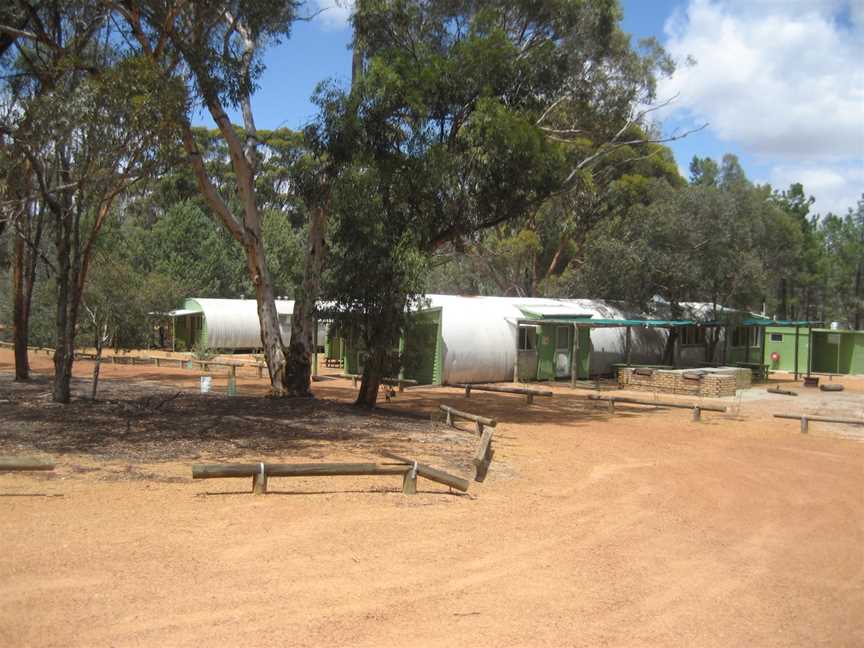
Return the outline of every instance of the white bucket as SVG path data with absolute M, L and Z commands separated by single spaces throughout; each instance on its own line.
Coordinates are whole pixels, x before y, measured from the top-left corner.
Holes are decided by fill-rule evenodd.
M 211 391 L 212 383 L 212 376 L 202 376 L 200 379 L 200 394 L 206 394 Z

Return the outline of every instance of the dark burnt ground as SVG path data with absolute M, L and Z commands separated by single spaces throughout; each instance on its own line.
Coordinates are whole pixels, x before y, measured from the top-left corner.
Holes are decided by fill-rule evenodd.
M 276 399 L 260 397 L 232 397 L 183 392 L 155 382 L 102 380 L 97 401 L 88 400 L 89 381 L 74 378 L 72 404 L 64 405 L 52 403 L 50 376 L 37 375 L 28 383 L 13 383 L 11 372 L 0 372 L 0 455 L 50 455 L 60 462 L 65 454 L 84 455 L 101 462 L 146 463 L 199 460 L 212 462 L 262 459 L 274 462 L 285 456 L 287 462 L 322 461 L 377 461 L 380 450 L 390 450 L 462 475 L 471 474 L 471 461 L 477 440 L 473 434 L 420 418 L 360 410 L 346 403 L 319 399 Z M 130 466 L 126 472 L 130 479 L 143 478 Z

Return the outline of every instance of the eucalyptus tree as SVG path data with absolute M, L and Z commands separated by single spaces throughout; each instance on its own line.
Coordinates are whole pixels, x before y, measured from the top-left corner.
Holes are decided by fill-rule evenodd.
M 654 73 L 669 63 L 655 46 L 640 54 L 617 26 L 622 14 L 616 3 L 603 0 L 561 0 L 543 3 L 516 3 L 497 0 L 448 2 L 368 0 L 359 5 L 354 17 L 355 39 L 362 43 L 362 75 L 349 92 L 331 84 L 322 88 L 317 97 L 323 113 L 318 132 L 339 171 L 334 183 L 329 294 L 345 307 L 341 317 L 351 319 L 350 313 L 368 313 L 362 326 L 369 354 L 358 404 L 373 406 L 399 330 L 404 326 L 406 305 L 422 292 L 420 280 L 430 255 L 442 246 L 533 212 L 549 197 L 574 186 L 594 164 L 620 148 L 638 144 L 629 134 L 651 111 L 635 107 L 654 98 Z M 339 284 L 349 276 L 354 295 L 369 295 L 361 301 Z
M 289 35 L 299 3 L 283 0 L 263 0 L 239 2 L 208 0 L 189 2 L 182 0 L 132 0 L 113 2 L 107 0 L 103 3 L 121 18 L 127 30 L 130 45 L 167 79 L 179 79 L 184 83 L 187 104 L 179 119 L 183 147 L 203 198 L 215 218 L 243 248 L 248 272 L 255 293 L 261 329 L 261 340 L 270 376 L 272 395 L 293 394 L 286 369 L 286 355 L 275 305 L 275 296 L 263 240 L 260 201 L 256 188 L 256 179 L 259 169 L 259 136 L 252 107 L 252 95 L 263 68 L 261 58 L 263 49 Z M 209 112 L 227 148 L 233 175 L 233 190 L 239 202 L 236 211 L 207 169 L 191 125 L 191 114 L 200 104 Z M 239 107 L 243 121 L 242 128 L 232 124 L 227 111 Z
M 139 58 L 122 55 L 116 48 L 108 11 L 98 1 L 25 3 L 31 18 L 25 29 L 14 30 L 8 25 L 0 25 L 0 32 L 15 35 L 15 42 L 3 58 L 9 95 L 16 106 L 1 127 L 26 161 L 33 193 L 29 198 L 45 208 L 55 248 L 49 265 L 56 284 L 56 307 L 53 399 L 59 402 L 69 402 L 76 330 L 83 293 L 94 247 L 100 232 L 127 188 L 155 170 L 168 158 L 161 144 L 169 139 L 175 105 L 181 98 L 174 85 L 155 77 Z

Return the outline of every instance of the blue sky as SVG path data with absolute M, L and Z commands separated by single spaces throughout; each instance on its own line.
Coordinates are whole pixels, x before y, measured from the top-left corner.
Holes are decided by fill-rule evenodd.
M 623 29 L 637 38 L 653 36 L 659 39 L 675 59 L 682 61 L 689 55 L 697 59 L 694 67 L 680 66 L 673 78 L 660 83 L 661 96 L 679 95 L 673 106 L 659 114 L 666 133 L 708 122 L 708 128 L 670 145 L 684 173 L 693 155 L 720 158 L 726 152 L 737 154 L 752 180 L 785 189 L 792 181 L 801 181 L 817 201 L 816 210 L 845 213 L 864 192 L 864 24 L 864 0 L 623 0 Z M 269 50 L 265 58 L 266 70 L 254 99 L 255 117 L 260 128 L 283 126 L 297 129 L 314 118 L 315 108 L 310 99 L 318 82 L 331 77 L 346 82 L 350 75 L 350 32 L 344 0 L 311 0 L 311 5 L 329 8 L 313 21 L 297 23 L 290 39 Z

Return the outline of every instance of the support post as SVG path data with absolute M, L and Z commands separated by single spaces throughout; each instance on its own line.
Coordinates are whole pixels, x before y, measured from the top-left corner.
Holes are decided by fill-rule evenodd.
M 236 381 L 236 367 L 232 365 L 229 369 L 228 382 L 228 386 L 227 390 L 228 396 L 235 396 L 237 392 Z
M 573 340 L 571 346 L 571 388 L 574 388 L 578 377 L 577 375 L 578 371 L 578 328 L 576 324 L 574 324 L 572 329 L 573 335 Z
M 403 475 L 403 484 L 402 493 L 408 495 L 414 495 L 417 491 L 417 462 L 415 461 L 410 469 Z
M 318 323 L 317 318 L 313 318 L 313 343 L 312 366 L 311 376 L 314 378 L 318 376 Z
M 625 363 L 628 368 L 631 363 L 631 356 L 632 334 L 632 329 L 631 325 L 626 327 L 625 348 Z
M 699 422 L 701 419 L 701 409 L 699 406 L 695 406 L 692 411 L 692 420 L 695 422 Z
M 794 379 L 796 383 L 799 377 L 799 371 L 798 367 L 799 361 L 799 339 L 800 327 L 796 324 L 795 331 L 795 337 L 794 360 Z
M 808 433 L 809 425 L 809 421 L 807 416 L 802 416 L 800 420 L 800 430 L 802 434 Z
M 745 364 L 749 364 L 750 358 L 750 327 L 745 327 L 745 361 L 744 359 Z
M 530 393 L 529 392 L 526 396 L 527 404 L 529 405 L 533 404 L 533 401 L 534 395 Z
M 466 384 L 465 387 L 465 396 L 466 398 L 470 398 L 471 392 L 471 386 L 470 384 Z
M 518 384 L 519 380 L 518 368 L 519 364 L 519 349 L 520 332 L 521 328 L 517 320 L 516 329 L 516 341 L 515 346 L 516 346 L 514 359 L 513 376 L 513 382 Z M 468 394 L 466 391 L 466 397 Z
M 812 325 L 808 325 L 808 350 L 807 373 L 808 379 L 811 375 L 812 366 L 813 348 L 812 329 Z
M 609 414 L 614 414 L 615 412 L 615 403 L 614 399 L 610 399 L 608 402 L 608 410 Z
M 260 462 L 258 471 L 253 476 L 253 494 L 260 495 L 266 494 L 267 490 L 267 476 L 264 462 Z
M 161 358 L 157 357 L 153 360 L 155 360 L 155 364 L 157 368 L 160 367 L 160 359 Z

